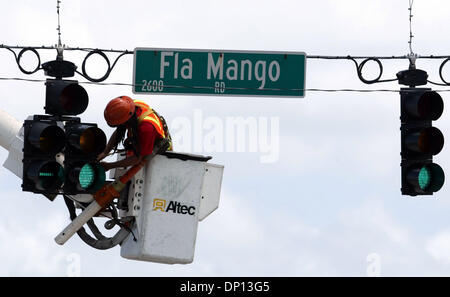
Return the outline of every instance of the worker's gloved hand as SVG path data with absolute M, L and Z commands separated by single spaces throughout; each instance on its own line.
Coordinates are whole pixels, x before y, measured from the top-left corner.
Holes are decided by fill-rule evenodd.
M 104 159 L 107 155 L 107 154 L 103 152 L 101 153 L 97 156 L 97 161 L 100 161 Z

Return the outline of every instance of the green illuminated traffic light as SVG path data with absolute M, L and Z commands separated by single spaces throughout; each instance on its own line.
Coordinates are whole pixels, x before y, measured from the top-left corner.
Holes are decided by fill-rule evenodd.
M 81 188 L 86 189 L 92 186 L 95 180 L 95 171 L 92 165 L 90 164 L 85 164 L 81 169 L 79 175 L 79 183 L 81 187 Z
M 76 161 L 71 160 L 71 162 L 65 162 L 66 166 L 67 175 L 64 186 L 64 192 L 67 194 L 71 194 L 94 193 L 103 186 L 106 179 L 106 175 L 103 167 L 98 164 L 94 163 L 86 163 L 80 160 Z
M 402 171 L 402 194 L 411 196 L 422 195 L 431 195 L 441 189 L 445 181 L 445 174 L 441 167 L 437 164 L 433 163 L 433 156 L 437 155 L 442 149 L 444 145 L 444 137 L 441 131 L 437 128 L 432 126 L 432 121 L 438 119 L 442 115 L 444 106 L 441 96 L 436 92 L 423 88 L 405 88 L 401 90 L 401 151 L 402 161 L 401 165 Z
M 67 145 L 65 151 L 65 159 L 64 164 L 67 177 L 63 187 L 64 192 L 68 194 L 72 194 L 93 193 L 103 186 L 106 179 L 106 175 L 103 167 L 96 163 L 96 159 L 99 153 L 103 151 L 106 145 L 106 136 L 102 130 L 98 128 L 96 124 L 81 123 L 76 121 L 66 123 L 65 127 L 67 138 Z

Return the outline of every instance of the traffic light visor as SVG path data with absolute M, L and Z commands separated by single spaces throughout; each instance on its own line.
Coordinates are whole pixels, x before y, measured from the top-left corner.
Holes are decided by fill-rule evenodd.
M 441 167 L 435 163 L 431 163 L 419 167 L 412 170 L 409 175 L 409 181 L 414 185 L 418 186 L 421 191 L 428 192 L 436 192 L 440 190 L 443 185 L 445 180 L 445 176 L 443 171 Z
M 80 136 L 79 144 L 82 151 L 87 154 L 95 154 L 97 155 L 103 151 L 106 145 L 106 136 L 102 130 L 96 127 L 91 127 L 84 130 Z
M 62 108 L 66 114 L 73 115 L 77 115 L 83 113 L 86 109 L 88 105 L 88 95 L 84 88 L 77 84 L 73 83 L 66 86 L 62 91 L 60 98 L 60 103 Z
M 417 110 L 418 114 L 421 119 L 430 120 L 436 120 L 442 115 L 444 107 L 442 98 L 437 92 L 431 91 L 427 91 L 422 94 L 419 98 L 417 102 Z
M 47 114 L 56 115 L 77 115 L 83 113 L 87 108 L 89 101 L 87 92 L 83 87 L 79 85 L 77 81 L 65 80 L 52 80 L 48 79 L 46 83 L 46 101 L 45 110 Z
M 63 183 L 64 179 L 64 172 L 63 168 L 60 164 L 55 161 L 37 161 L 29 165 L 27 172 L 27 177 L 34 181 L 36 188 L 43 191 L 50 190 L 56 190 L 60 188 Z
M 434 155 L 438 154 L 442 150 L 444 143 L 444 138 L 442 132 L 438 129 L 434 127 L 427 127 L 429 128 L 422 129 L 419 134 L 418 139 L 418 147 L 421 153 L 428 153 Z
M 47 123 L 37 122 L 33 124 L 27 139 L 33 146 L 39 150 L 44 153 L 56 153 L 62 150 L 65 144 L 65 132 L 59 126 Z
M 70 172 L 68 172 L 69 177 L 69 181 L 65 181 L 74 183 L 78 191 L 94 192 L 101 188 L 105 184 L 106 176 L 104 168 L 100 165 L 95 163 L 82 163 L 80 162 L 71 168 Z
M 106 146 L 106 135 L 102 130 L 97 127 L 90 125 L 80 124 L 76 124 L 72 129 L 70 133 L 69 140 L 70 145 L 80 151 L 87 155 L 94 155 L 96 156 L 104 150 Z

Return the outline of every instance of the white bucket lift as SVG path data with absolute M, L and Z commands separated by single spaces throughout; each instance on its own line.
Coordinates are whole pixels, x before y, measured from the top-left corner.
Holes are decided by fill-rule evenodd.
M 193 262 L 198 223 L 218 208 L 223 171 L 224 167 L 220 165 L 206 163 L 212 157 L 168 152 L 161 155 L 157 155 L 133 179 L 129 191 L 129 209 L 127 213 L 121 213 L 121 217 L 132 216 L 136 218 L 132 234 L 122 243 L 121 256 L 129 259 L 174 264 L 185 264 Z

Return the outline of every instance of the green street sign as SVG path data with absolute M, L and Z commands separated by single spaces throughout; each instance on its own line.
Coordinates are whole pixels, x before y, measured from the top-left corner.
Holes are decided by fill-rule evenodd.
M 305 81 L 306 54 L 301 52 L 274 52 L 252 51 L 208 50 L 178 49 L 144 48 L 136 48 L 134 52 L 133 93 L 138 94 L 169 94 L 186 95 L 190 94 L 205 95 L 240 96 L 294 97 L 304 97 Z

